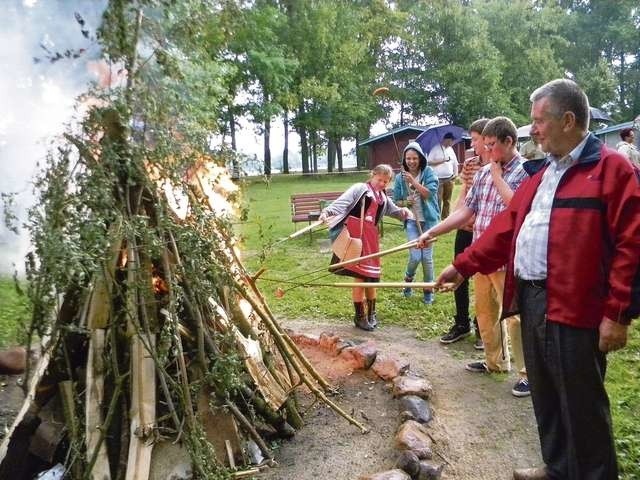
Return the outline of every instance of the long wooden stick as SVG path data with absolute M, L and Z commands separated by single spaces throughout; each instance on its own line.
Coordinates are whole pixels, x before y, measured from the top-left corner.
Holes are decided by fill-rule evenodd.
M 334 270 L 341 267 L 358 263 L 362 262 L 362 261 L 383 256 L 400 251 L 415 247 L 417 244 L 417 240 L 412 240 L 414 241 L 407 242 L 398 246 L 367 255 L 355 258 L 334 264 L 328 266 L 329 270 Z M 436 241 L 435 237 L 434 239 L 429 241 L 428 243 L 432 243 Z
M 301 286 L 318 286 L 344 288 L 354 288 L 358 287 L 367 288 L 417 288 L 421 289 L 432 290 L 435 288 L 436 282 L 339 282 L 335 283 L 317 283 L 301 284 Z M 444 289 L 452 288 L 455 284 L 451 283 L 445 283 L 440 287 Z
M 286 237 L 274 243 L 273 245 L 276 245 L 285 241 L 296 238 L 306 233 L 323 224 L 324 224 L 324 220 L 318 220 L 301 229 L 300 229 Z

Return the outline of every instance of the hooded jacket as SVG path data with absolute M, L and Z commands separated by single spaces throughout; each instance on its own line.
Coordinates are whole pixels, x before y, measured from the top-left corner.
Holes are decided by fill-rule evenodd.
M 640 313 L 640 171 L 620 154 L 605 145 L 591 133 L 576 164 L 569 168 L 562 178 L 555 193 L 549 224 L 546 289 L 547 293 L 547 320 L 581 328 L 597 328 L 604 316 L 622 324 L 627 324 Z M 503 301 L 503 319 L 518 312 L 514 260 L 516 240 L 549 162 L 545 160 L 525 162 L 524 167 L 532 176 L 523 182 L 505 211 L 496 216 L 483 236 L 454 259 L 454 266 L 465 278 L 477 272 L 490 273 L 508 261 Z
M 430 228 L 438 223 L 440 219 L 440 214 L 438 202 L 438 179 L 431 167 L 427 165 L 427 160 L 420 146 L 417 142 L 410 142 L 403 150 L 402 170 L 409 171 L 405 157 L 407 150 L 413 150 L 417 152 L 420 160 L 419 167 L 421 174 L 420 182 L 430 193 L 427 199 L 421 199 L 421 205 L 426 227 Z M 409 195 L 409 189 L 401 174 L 397 174 L 394 180 L 393 195 L 394 201 L 406 200 Z

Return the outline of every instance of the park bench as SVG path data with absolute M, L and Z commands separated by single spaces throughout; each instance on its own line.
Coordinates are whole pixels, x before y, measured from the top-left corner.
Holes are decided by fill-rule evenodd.
M 344 192 L 339 191 L 335 192 L 301 193 L 291 195 L 292 223 L 305 222 L 310 223 L 318 219 L 321 211 L 324 206 L 332 202 L 340 196 Z
M 336 192 L 297 193 L 291 195 L 291 201 L 292 223 L 306 222 L 310 223 L 318 219 L 323 208 L 338 198 L 344 191 L 338 191 Z M 387 189 L 386 193 L 389 197 L 393 197 L 393 189 Z M 383 224 L 381 221 L 379 226 L 381 237 L 383 234 Z

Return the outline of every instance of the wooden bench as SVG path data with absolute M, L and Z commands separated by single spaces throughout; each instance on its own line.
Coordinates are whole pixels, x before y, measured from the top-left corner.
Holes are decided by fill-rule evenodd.
M 343 192 L 340 191 L 336 192 L 302 193 L 291 195 L 292 223 L 304 222 L 311 222 L 317 220 L 324 205 L 332 202 L 340 196 Z
M 291 201 L 292 221 L 294 224 L 300 222 L 306 222 L 310 223 L 318 219 L 321 212 L 324 207 L 338 198 L 344 191 L 338 191 L 336 192 L 300 193 L 291 195 Z M 393 198 L 393 190 L 389 188 L 385 191 L 388 197 Z M 383 236 L 383 222 L 379 224 L 380 236 Z M 310 232 L 310 240 L 312 237 L 312 232 Z

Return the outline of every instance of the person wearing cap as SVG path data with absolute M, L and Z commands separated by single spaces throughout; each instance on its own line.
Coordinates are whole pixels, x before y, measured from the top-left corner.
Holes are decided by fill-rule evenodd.
M 416 240 L 420 234 L 438 223 L 440 218 L 438 202 L 438 194 L 439 182 L 431 167 L 427 166 L 427 160 L 418 142 L 411 142 L 404 148 L 401 173 L 395 176 L 393 195 L 394 200 L 398 206 L 407 207 L 412 211 L 414 219 L 408 219 L 404 222 L 408 241 Z M 433 262 L 433 247 L 430 245 L 422 249 L 414 248 L 410 249 L 408 262 L 404 278 L 405 282 L 412 282 L 414 278 L 419 265 L 422 265 L 423 275 L 423 281 L 432 282 L 434 277 Z M 429 290 L 423 290 L 423 302 L 429 306 L 433 302 L 433 292 Z M 409 298 L 412 294 L 412 288 L 405 288 L 402 294 Z
M 449 214 L 454 182 L 458 174 L 458 161 L 452 146 L 454 142 L 454 137 L 452 133 L 446 133 L 443 137 L 442 142 L 432 148 L 428 155 L 427 160 L 428 165 L 431 166 L 438 179 L 439 183 L 438 195 L 439 207 L 442 219 L 448 218 Z
M 622 141 L 617 144 L 616 147 L 617 150 L 624 155 L 635 165 L 640 167 L 640 153 L 634 144 L 635 136 L 634 130 L 631 128 L 625 128 L 620 131 L 620 136 Z

